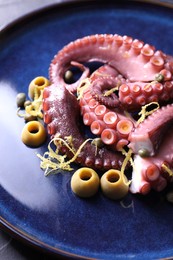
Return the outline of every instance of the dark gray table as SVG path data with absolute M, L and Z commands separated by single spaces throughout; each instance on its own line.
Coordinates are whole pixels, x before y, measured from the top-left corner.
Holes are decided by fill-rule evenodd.
M 8 234 L 3 231 L 0 231 L 0 259 L 3 260 L 26 260 L 35 259 L 39 260 L 39 259 L 43 260 L 50 259 L 55 259 L 55 257 L 51 256 L 47 253 L 41 252 L 39 250 L 35 249 L 32 247 L 22 243 L 21 241 L 15 239 Z M 0 0 L 0 30 L 7 24 L 14 20 L 15 19 L 21 16 L 45 6 L 55 3 L 66 2 L 62 0 L 6 0 Z M 56 259 L 63 259 L 65 258 L 60 257 L 56 257 Z

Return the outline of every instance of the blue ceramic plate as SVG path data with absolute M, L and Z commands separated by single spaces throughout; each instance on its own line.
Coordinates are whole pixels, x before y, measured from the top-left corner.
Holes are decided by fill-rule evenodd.
M 28 148 L 21 142 L 20 136 L 24 121 L 16 116 L 16 94 L 23 91 L 27 93 L 28 84 L 33 78 L 39 75 L 48 76 L 48 70 L 50 62 L 56 52 L 71 41 L 86 35 L 101 33 L 117 33 L 121 35 L 129 35 L 154 45 L 165 52 L 173 55 L 173 11 L 171 4 L 167 6 L 140 2 L 120 1 L 99 1 L 82 1 L 84 2 L 55 5 L 25 17 L 4 28 L 0 34 L 0 170 L 0 210 L 1 226 L 17 237 L 22 239 L 28 243 L 55 254 L 70 257 L 85 259 L 91 258 L 104 259 L 122 259 L 126 258 L 143 259 L 155 259 L 173 256 L 173 206 L 164 200 L 164 194 L 158 194 L 152 193 L 148 196 L 144 197 L 130 194 L 124 202 L 126 206 L 131 205 L 131 207 L 123 207 L 120 202 L 115 202 L 105 198 L 100 192 L 92 199 L 80 199 L 73 194 L 70 188 L 71 173 L 66 173 L 45 177 L 39 166 L 39 160 L 35 153 L 43 153 L 47 148 L 32 149 Z

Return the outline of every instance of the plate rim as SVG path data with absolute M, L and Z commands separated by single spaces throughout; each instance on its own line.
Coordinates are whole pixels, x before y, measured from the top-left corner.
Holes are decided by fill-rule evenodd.
M 60 256 L 61 257 L 71 258 L 85 260 L 96 260 L 96 258 L 90 258 L 80 255 L 80 256 L 74 253 L 71 253 L 67 251 L 63 250 L 59 248 L 54 247 L 44 242 L 25 232 L 13 225 L 5 219 L 4 218 L 0 216 L 0 229 L 10 235 L 15 239 L 16 239 L 27 246 L 31 246 L 30 247 L 35 249 L 40 252 L 45 253 L 52 256 L 56 257 Z
M 98 1 L 96 0 L 83 0 L 81 3 L 81 0 L 65 0 L 62 2 L 52 3 L 42 7 L 38 7 L 37 9 L 30 11 L 25 14 L 21 15 L 13 20 L 2 25 L 2 27 L 0 27 L 0 35 L 2 38 L 5 33 L 6 35 L 6 31 L 11 30 L 13 30 L 15 26 L 20 26 L 21 22 L 25 22 L 29 21 L 29 20 L 32 16 L 33 18 L 42 13 L 42 14 L 47 13 L 51 10 L 58 7 L 63 8 L 69 6 L 74 6 L 78 5 L 79 2 L 81 6 L 89 3 L 93 4 L 94 3 L 98 3 Z M 167 7 L 173 9 L 173 2 L 171 3 L 170 1 L 168 2 L 164 0 L 163 1 L 163 2 L 159 0 L 118 0 L 116 1 L 122 3 L 133 2 L 147 4 L 155 5 L 160 6 Z M 106 1 L 108 4 L 112 3 L 116 3 L 112 0 L 106 0 Z M 99 3 L 105 3 L 105 0 L 100 0 Z
M 46 253 L 50 255 L 58 257 L 58 256 L 67 258 L 91 260 L 96 260 L 96 258 L 83 256 L 84 255 L 79 255 L 75 253 L 72 253 L 50 245 L 21 230 L 12 224 L 1 216 L 0 217 L 0 229 L 27 246 L 36 249 L 37 251 Z M 81 0 L 65 0 L 64 2 L 54 3 L 46 5 L 47 6 L 40 7 L 36 9 L 18 17 L 4 25 L 0 29 L 0 35 L 1 39 L 5 38 L 8 33 L 16 28 L 21 26 L 21 23 L 27 23 L 31 17 L 35 18 L 39 15 L 44 15 L 50 12 L 55 8 L 59 8 L 72 7 L 77 6 L 80 2 L 80 6 L 84 6 L 88 4 L 98 3 L 97 0 L 83 0 L 81 3 Z M 169 8 L 173 9 L 173 3 L 165 1 L 161 2 L 160 0 L 119 0 L 116 2 L 123 3 L 139 3 L 155 5 Z M 106 0 L 106 3 L 115 4 L 115 0 Z M 170 256 L 163 259 L 172 259 L 173 256 Z M 101 0 L 99 3 L 105 3 L 105 0 Z

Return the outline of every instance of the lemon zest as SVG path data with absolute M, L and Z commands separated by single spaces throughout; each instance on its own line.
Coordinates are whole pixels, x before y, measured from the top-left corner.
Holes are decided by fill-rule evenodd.
M 97 155 L 98 149 L 99 148 L 103 147 L 104 144 L 103 143 L 101 139 L 102 138 L 94 138 L 91 143 L 91 144 L 95 146 L 95 157 Z
M 45 170 L 45 176 L 47 176 L 51 173 L 55 171 L 56 171 L 57 174 L 58 170 L 61 170 L 70 171 L 75 170 L 69 165 L 72 163 L 73 163 L 81 152 L 86 143 L 92 140 L 91 138 L 86 139 L 80 146 L 76 152 L 74 148 L 75 147 L 71 147 L 66 140 L 68 140 L 72 141 L 71 137 L 67 137 L 64 139 L 63 139 L 59 137 L 55 137 L 49 142 L 48 147 L 48 151 L 44 153 L 43 157 L 39 154 L 36 155 L 41 159 L 40 165 L 41 169 Z M 67 157 L 66 155 L 61 155 L 59 150 L 57 147 L 54 151 L 51 146 L 51 145 L 54 141 L 55 144 L 58 140 L 59 143 L 59 141 L 65 145 L 73 155 L 73 157 L 69 160 L 66 161 Z
M 108 96 L 109 96 L 113 93 L 118 90 L 119 86 L 117 85 L 116 87 L 112 88 L 109 90 L 105 91 L 103 96 L 107 97 Z
M 57 147 L 55 151 L 58 155 L 59 152 L 58 145 L 59 143 L 61 148 L 62 144 L 64 144 L 72 154 L 75 154 L 76 151 L 75 150 L 72 139 L 73 139 L 71 135 L 70 136 L 66 136 L 64 139 L 56 135 L 50 142 L 48 146 L 49 149 L 51 149 L 51 142 L 54 142 L 55 146 Z
M 138 114 L 140 117 L 137 122 L 137 124 L 139 124 L 144 121 L 146 117 L 154 112 L 158 109 L 160 108 L 160 106 L 158 102 L 151 102 L 147 104 L 143 106 L 142 106 L 141 110 Z M 150 111 L 147 111 L 147 109 L 149 106 L 153 106 L 151 105 L 155 105 L 158 106 Z
M 150 82 L 144 86 L 144 89 L 147 89 L 154 84 L 157 84 L 158 82 L 158 80 L 154 80 Z
M 83 96 L 85 90 L 89 87 L 91 83 L 89 78 L 85 78 L 87 79 L 82 80 L 80 84 L 77 88 L 77 100 L 80 100 Z
M 62 165 L 64 163 L 66 156 L 61 156 L 57 157 L 57 161 L 52 161 L 52 159 L 54 152 L 53 155 L 50 151 L 43 154 L 45 155 L 41 156 L 40 154 L 37 154 L 37 157 L 41 160 L 40 167 L 41 169 L 45 170 L 45 174 L 43 175 L 47 176 L 57 170 L 60 169 L 59 165 Z M 64 168 L 62 169 L 68 171 L 74 170 L 67 164 L 60 168 Z M 51 158 L 50 156 L 51 153 Z M 55 157 L 54 158 L 55 160 Z
M 17 110 L 17 116 L 22 117 L 20 118 L 25 118 L 25 116 L 29 115 L 27 114 L 43 119 L 42 107 L 43 95 L 43 90 L 38 90 L 37 86 L 36 88 L 35 86 L 34 93 L 34 99 L 31 103 L 31 104 L 25 107 L 25 111 L 24 113 L 20 113 L 21 108 L 19 107 Z
M 162 169 L 166 171 L 169 175 L 171 178 L 173 176 L 173 172 L 167 165 L 163 163 L 161 167 L 162 167 Z
M 59 149 L 58 151 L 57 145 L 55 151 L 51 146 L 53 142 L 54 144 L 57 140 L 58 141 L 65 144 L 64 145 L 69 149 L 70 153 L 71 151 L 74 155 L 74 151 L 73 150 L 65 140 L 59 137 L 55 137 L 49 142 L 48 147 L 48 151 L 44 153 L 43 157 L 39 154 L 36 155 L 41 159 L 40 165 L 41 169 L 45 170 L 45 177 L 56 170 L 60 169 L 64 170 L 69 171 L 73 170 L 68 163 L 65 162 L 65 161 L 67 157 L 68 156 L 59 154 Z
M 73 142 L 73 138 L 71 134 L 70 136 L 66 136 L 64 139 L 67 143 L 68 145 L 69 143 L 68 148 L 74 155 L 75 151 L 74 145 Z
M 36 85 L 34 88 L 34 100 L 38 100 L 40 96 L 41 96 L 43 91 L 38 89 L 38 88 Z
M 41 91 L 36 88 L 34 90 L 34 98 L 33 102 L 29 105 L 25 107 L 25 109 L 26 113 L 31 115 L 34 116 L 38 117 L 42 119 L 43 118 L 42 107 L 43 94 L 43 90 L 41 90 Z
M 102 73 L 97 70 L 91 75 L 95 76 L 95 75 L 99 77 L 109 77 L 111 75 L 109 74 L 104 72 Z
M 78 156 L 81 152 L 83 148 L 86 144 L 87 143 L 93 139 L 89 138 L 85 140 L 80 146 L 74 155 L 68 162 L 69 164 L 75 161 Z
M 17 110 L 17 116 L 23 118 L 25 117 L 26 113 L 20 113 L 21 109 L 20 106 Z
M 126 149 L 122 149 L 121 151 L 122 153 L 125 157 L 125 158 L 122 164 L 120 172 L 121 172 L 122 176 L 124 179 L 124 182 L 128 185 L 132 184 L 131 183 L 131 180 L 128 180 L 128 183 L 125 178 L 124 178 L 125 174 L 124 174 L 126 166 L 127 166 L 128 161 L 130 161 L 131 165 L 133 164 L 132 155 L 132 149 L 129 149 L 127 153 L 125 150 Z

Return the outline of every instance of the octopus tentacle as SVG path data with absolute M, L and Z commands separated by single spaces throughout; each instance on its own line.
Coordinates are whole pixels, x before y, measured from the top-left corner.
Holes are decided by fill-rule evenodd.
M 168 152 L 170 148 L 171 154 L 173 148 L 169 146 L 167 141 L 167 147 L 162 144 L 161 139 L 172 123 L 173 105 L 168 105 L 159 109 L 137 126 L 135 121 L 124 113 L 124 109 L 130 111 L 138 111 L 142 105 L 155 101 L 163 104 L 167 101 L 173 99 L 173 57 L 166 54 L 152 46 L 132 37 L 108 34 L 98 34 L 85 37 L 70 43 L 57 53 L 50 64 L 49 71 L 50 80 L 52 84 L 45 89 L 43 94 L 44 96 L 43 108 L 44 112 L 44 120 L 47 125 L 48 132 L 52 137 L 60 136 L 64 138 L 72 135 L 74 148 L 76 151 L 86 139 L 85 135 L 81 132 L 80 116 L 82 115 L 84 125 L 89 126 L 92 133 L 99 136 L 103 142 L 103 147 L 95 147 L 92 143 L 87 143 L 77 157 L 76 162 L 89 167 L 106 169 L 115 168 L 120 169 L 123 161 L 124 157 L 119 151 L 128 144 L 135 154 L 134 166 L 132 180 L 131 191 L 146 194 L 152 189 L 162 190 L 167 183 L 168 178 L 165 178 L 163 164 L 173 167 L 171 158 Z M 79 68 L 82 72 L 81 78 L 72 84 L 67 84 L 64 79 L 64 73 L 72 66 Z M 89 68 L 84 66 L 83 63 L 95 61 L 105 63 L 89 77 L 89 72 Z M 83 92 L 79 102 L 74 94 L 80 85 Z M 88 77 L 89 86 L 85 86 L 81 85 L 81 81 Z M 72 156 L 66 147 L 61 147 L 61 151 L 66 152 L 68 157 Z M 142 158 L 138 154 L 152 157 Z M 118 89 L 114 94 L 113 91 L 117 85 Z M 106 91 L 110 89 L 108 97 Z M 162 150 L 157 151 L 162 146 Z
M 129 146 L 133 151 L 136 154 L 143 152 L 145 157 L 146 156 L 152 156 L 155 154 L 159 147 L 163 137 L 168 129 L 171 125 L 173 121 L 173 104 L 169 104 L 171 105 L 164 106 L 154 112 L 146 119 L 135 128 L 133 132 L 130 133 L 129 138 L 130 143 Z
M 152 160 L 151 162 L 149 158 L 142 158 L 138 155 L 137 154 L 134 158 L 134 166 L 132 174 L 132 180 L 130 188 L 131 193 L 140 193 L 144 195 L 148 194 L 151 190 L 152 189 L 159 191 L 163 190 L 166 186 L 167 184 L 167 180 L 162 175 L 161 170 Z
M 68 136 L 72 136 L 74 149 L 77 151 L 80 146 L 86 139 L 79 126 L 80 116 L 80 109 L 79 104 L 75 96 L 68 91 L 65 87 L 61 86 L 60 85 L 58 89 L 56 84 L 52 84 L 44 90 L 43 96 L 43 100 L 44 120 L 47 125 L 48 133 L 52 136 L 64 138 Z M 76 162 L 80 162 L 81 164 L 89 167 L 98 168 L 98 167 L 103 168 L 116 168 L 120 169 L 124 158 L 121 153 L 117 152 L 113 152 L 109 151 L 106 147 L 98 148 L 96 154 L 96 147 L 90 143 L 87 143 L 84 147 L 81 152 L 77 157 Z M 66 150 L 67 155 L 70 157 L 70 153 Z
M 140 109 L 144 105 L 153 102 L 165 103 L 168 100 L 173 98 L 173 81 L 171 81 L 171 72 L 165 69 L 161 71 L 161 74 L 155 75 L 158 79 L 153 81 L 149 83 L 143 82 L 130 82 L 119 75 L 115 77 L 110 76 L 102 77 L 96 79 L 91 82 L 90 89 L 91 95 L 97 100 L 101 103 L 109 107 L 120 107 L 126 110 L 131 111 L 135 111 Z M 116 93 L 112 92 L 110 95 L 106 95 L 105 91 L 110 89 L 114 90 L 115 87 L 117 87 Z M 166 82 L 159 82 L 159 77 L 161 80 L 163 76 L 165 81 Z
M 120 106 L 120 102 L 118 97 L 115 93 L 111 93 L 109 96 L 105 96 L 104 93 L 104 91 L 109 90 L 113 88 L 113 86 L 115 87 L 121 85 L 122 80 L 121 82 L 118 78 L 106 77 L 102 77 L 104 78 L 99 78 L 93 81 L 93 82 L 90 87 L 90 90 L 91 94 L 93 97 L 94 98 L 101 103 L 109 107 L 118 107 Z
M 93 72 L 90 76 L 91 82 L 92 82 L 97 79 L 101 77 L 111 77 L 116 78 L 117 76 L 120 80 L 122 77 L 121 73 L 120 75 L 119 73 L 116 69 L 111 66 L 107 64 L 105 64 L 101 66 Z
M 151 102 L 158 102 L 162 104 L 163 104 L 167 101 L 173 99 L 173 80 L 163 82 L 153 81 L 149 83 L 143 82 L 138 82 L 132 83 L 130 82 L 122 84 L 119 88 L 118 94 L 119 96 L 119 101 L 122 107 L 131 111 L 139 110 L 141 106 Z M 161 75 L 165 75 L 165 80 L 171 78 L 170 75 L 171 75 L 170 71 L 164 70 L 163 70 Z
M 159 191 L 163 190 L 167 185 L 168 182 L 173 182 L 173 175 L 168 173 L 168 171 L 166 171 L 164 166 L 166 166 L 166 168 L 171 170 L 173 167 L 173 135 L 172 126 L 167 132 L 167 133 L 164 139 L 164 142 L 162 143 L 158 152 L 155 156 L 144 158 L 140 157 L 139 155 L 135 155 L 134 160 L 134 165 L 132 175 L 132 181 L 130 189 L 132 193 L 141 193 L 146 194 L 152 189 Z
M 90 129 L 93 134 L 98 136 L 99 135 L 103 143 L 107 145 L 111 145 L 111 149 L 120 151 L 124 146 L 128 144 L 128 136 L 135 126 L 135 120 L 130 117 L 125 115 L 124 110 L 120 108 L 117 103 L 117 97 L 112 99 L 112 97 L 104 95 L 101 91 L 114 87 L 118 88 L 116 84 L 121 82 L 124 80 L 122 76 L 109 66 L 105 65 L 99 68 L 91 75 L 90 79 L 90 83 L 88 87 L 84 90 L 83 94 L 80 98 L 79 102 L 84 125 L 90 126 Z M 109 72 L 112 75 L 107 76 Z M 99 84 L 101 81 L 101 87 Z M 119 108 L 113 108 L 117 106 Z
M 156 73 L 160 73 L 161 70 L 165 68 L 165 61 L 164 56 L 157 52 L 152 46 L 148 45 L 143 45 L 135 39 L 135 40 L 128 36 L 124 36 L 108 34 L 101 34 L 99 35 L 93 35 L 82 38 L 68 44 L 62 50 L 57 53 L 52 61 L 49 69 L 49 73 L 51 82 L 65 85 L 69 90 L 73 90 L 78 86 L 81 79 L 79 79 L 76 83 L 69 85 L 65 83 L 63 77 L 66 70 L 71 66 L 71 62 L 74 61 L 80 63 L 88 62 L 97 61 L 109 64 L 118 71 L 123 76 L 131 81 L 141 81 L 145 82 L 152 81 L 155 77 Z M 82 74 L 82 79 L 85 76 Z
M 81 107 L 81 113 L 83 117 L 83 123 L 88 126 L 90 126 L 90 129 L 93 134 L 98 135 L 100 136 L 102 141 L 107 145 L 113 145 L 115 151 L 116 150 L 120 150 L 125 145 L 127 145 L 128 141 L 129 134 L 132 132 L 135 126 L 135 120 L 130 117 L 127 117 L 124 113 L 120 108 L 116 109 L 113 109 L 104 105 L 97 101 L 94 103 L 94 107 L 90 105 L 93 100 L 93 98 L 90 93 L 90 88 L 85 91 L 85 92 L 79 103 Z

